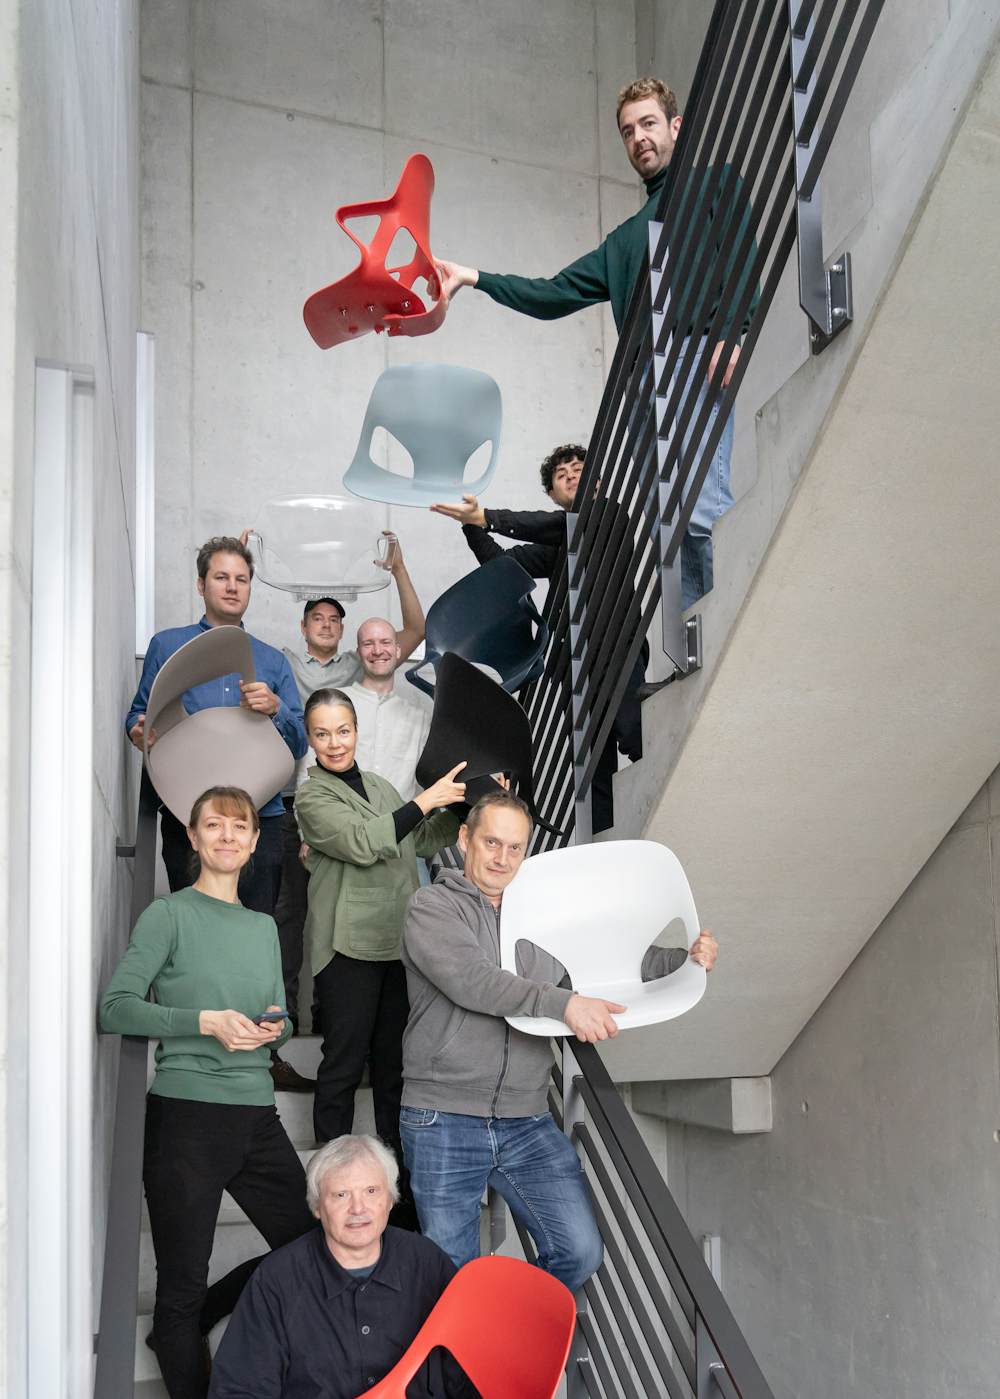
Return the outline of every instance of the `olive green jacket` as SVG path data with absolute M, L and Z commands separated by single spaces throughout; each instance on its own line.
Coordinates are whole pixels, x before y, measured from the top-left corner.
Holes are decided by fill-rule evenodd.
M 359 960 L 384 961 L 399 959 L 402 924 L 410 896 L 419 886 L 416 857 L 429 857 L 456 841 L 460 820 L 446 810 L 427 818 L 397 845 L 392 813 L 405 803 L 388 781 L 369 771 L 361 774 L 370 800 L 366 802 L 338 777 L 316 765 L 311 768 L 295 799 L 295 811 L 302 838 L 311 848 L 306 863 L 310 873 L 306 928 L 314 975 L 327 965 L 336 951 Z

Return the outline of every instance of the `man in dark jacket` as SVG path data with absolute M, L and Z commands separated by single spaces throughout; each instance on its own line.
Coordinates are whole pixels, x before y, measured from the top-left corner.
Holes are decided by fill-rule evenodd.
M 647 258 L 649 222 L 655 217 L 682 122 L 674 93 L 657 79 L 645 78 L 631 83 L 618 94 L 617 124 L 630 164 L 643 181 L 647 198 L 643 208 L 612 231 L 599 246 L 548 279 L 494 273 L 443 260 L 436 263 L 440 293 L 449 301 L 463 286 L 474 286 L 502 305 L 539 319 L 555 319 L 609 300 L 617 327 L 621 330 L 634 286 Z M 694 245 L 685 229 L 677 232 L 690 268 L 711 268 L 705 286 L 686 285 L 674 294 L 674 302 L 688 307 L 692 323 L 678 328 L 680 334 L 700 338 L 708 333 L 719 305 L 720 289 L 736 266 L 735 256 L 752 213 L 737 173 L 726 165 L 691 171 L 692 188 L 686 193 L 684 208 L 699 211 Z M 712 525 L 732 503 L 730 476 L 733 430 L 731 419 L 726 423 L 687 530 L 682 551 L 682 604 L 687 608 L 712 587 Z M 724 338 L 714 346 L 705 383 L 695 390 L 704 395 L 725 350 Z M 719 255 L 735 220 L 737 230 L 725 268 L 719 269 Z M 721 376 L 727 385 L 741 350 L 737 343 Z M 746 265 L 732 304 L 737 305 L 751 271 Z M 742 329 L 745 333 L 758 296 L 753 293 Z M 712 410 L 702 438 L 708 437 L 718 412 L 717 405 Z M 722 336 L 729 336 L 731 316 L 721 325 Z M 756 253 L 751 243 L 748 265 Z
M 466 541 L 481 565 L 505 551 L 491 537 L 492 533 L 523 541 L 506 551 L 534 578 L 557 579 L 566 556 L 566 513 L 574 509 L 577 490 L 586 458 L 586 448 L 579 444 L 565 444 L 555 448 L 542 462 L 540 470 L 541 485 L 557 510 L 521 511 L 481 508 L 475 496 L 465 495 L 461 505 L 438 503 L 429 508 L 462 524 Z M 643 643 L 592 779 L 592 828 L 594 835 L 613 826 L 613 777 L 618 765 L 618 750 L 632 762 L 642 757 L 642 731 L 639 693 L 649 654 L 648 643 Z M 621 509 L 607 501 L 603 508 Z
M 450 1259 L 429 1239 L 387 1225 L 389 1212 L 398 1195 L 398 1166 L 392 1153 L 378 1138 L 343 1135 L 315 1152 L 307 1169 L 307 1204 L 323 1226 L 267 1256 L 256 1269 L 237 1307 L 213 1363 L 209 1399 L 352 1399 L 383 1378 L 400 1359 L 456 1271 Z M 429 1357 L 406 1390 L 411 1399 L 472 1399 L 476 1392 L 448 1356 L 438 1349 Z
M 539 1264 L 576 1291 L 601 1264 L 602 1247 L 577 1153 L 546 1110 L 552 1051 L 548 1039 L 521 1033 L 506 1024 L 506 1015 L 533 1015 L 563 1020 L 581 1041 L 596 1042 L 618 1034 L 614 1015 L 626 1007 L 576 993 L 564 984 L 565 971 L 556 960 L 534 948 L 525 950 L 521 976 L 500 968 L 499 929 L 503 893 L 520 869 L 531 833 L 531 819 L 524 801 L 506 792 L 481 798 L 459 833 L 464 871 L 442 870 L 435 883 L 412 896 L 404 926 L 402 958 L 407 971 L 410 1013 L 403 1043 L 405 1083 L 399 1129 L 423 1233 L 441 1246 L 457 1267 L 478 1255 L 480 1202 L 487 1183 L 495 1187 L 536 1242 Z M 689 954 L 709 970 L 718 949 L 710 934 L 702 933 L 690 949 L 653 949 L 644 960 L 643 976 L 657 977 L 677 968 Z

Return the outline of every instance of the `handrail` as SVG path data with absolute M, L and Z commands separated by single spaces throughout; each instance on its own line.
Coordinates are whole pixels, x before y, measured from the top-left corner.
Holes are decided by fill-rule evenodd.
M 738 1395 L 742 1399 L 773 1399 L 772 1392 L 668 1187 L 644 1143 L 637 1126 L 594 1046 L 575 1043 L 571 1052 L 580 1073 L 574 1078 L 597 1136 L 582 1122 L 571 1123 L 571 1131 L 592 1166 L 599 1160 L 598 1138 L 606 1156 L 605 1176 L 613 1166 L 619 1188 L 624 1190 L 644 1236 L 640 1239 L 636 1225 L 622 1214 L 617 1221 L 633 1262 L 651 1251 L 669 1281 L 672 1297 L 658 1297 L 657 1314 L 664 1325 L 669 1315 L 677 1327 L 672 1299 L 694 1333 L 693 1366 L 688 1352 L 674 1344 L 682 1375 L 671 1374 L 678 1385 L 683 1377 L 701 1399 L 700 1378 L 702 1371 L 716 1365 L 711 1377 L 720 1393 Z M 615 1294 L 604 1265 L 598 1276 L 608 1297 Z
M 846 253 L 828 269 L 823 264 L 819 177 L 884 0 L 716 0 L 681 130 L 650 232 L 650 253 L 631 298 L 597 417 L 577 494 L 581 509 L 567 518 L 568 543 L 566 563 L 551 585 L 546 611 L 552 633 L 543 674 L 524 694 L 536 752 L 535 795 L 545 823 L 556 832 L 536 831 L 536 850 L 590 836 L 589 788 L 657 607 L 662 604 L 663 648 L 678 679 L 701 665 L 700 618 L 681 616 L 679 562 L 687 527 L 789 256 L 798 243 L 801 301 L 810 319 L 812 347 L 817 354 L 851 321 L 850 260 Z M 717 345 L 720 366 L 701 395 Z M 723 373 L 736 348 L 740 350 L 727 385 Z
M 577 1147 L 587 1169 L 595 1217 L 604 1243 L 604 1262 L 578 1298 L 578 1336 L 567 1369 L 569 1399 L 586 1393 L 598 1399 L 650 1399 L 658 1394 L 673 1399 L 773 1399 L 773 1393 L 627 1107 L 594 1045 L 562 1042 L 562 1062 L 554 1059 L 552 1075 L 557 1090 L 571 1089 L 572 1121 L 555 1118 Z M 528 1230 L 514 1221 L 525 1257 L 533 1263 L 536 1255 Z
M 95 1341 L 94 1399 L 119 1399 L 133 1392 L 142 1198 L 142 1171 L 148 1039 L 122 1036 L 114 1111 L 114 1125 L 99 1325 Z M 154 896 L 157 815 L 159 800 L 144 768 L 139 789 L 135 851 L 120 849 L 119 855 L 135 854 L 130 915 L 131 930 Z

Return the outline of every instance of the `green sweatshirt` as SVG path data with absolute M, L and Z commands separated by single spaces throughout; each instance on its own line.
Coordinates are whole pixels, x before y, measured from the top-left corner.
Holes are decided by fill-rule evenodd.
M 644 207 L 611 232 L 598 248 L 575 261 L 551 278 L 530 278 L 479 271 L 477 287 L 498 303 L 538 319 L 556 319 L 596 303 L 610 301 L 617 329 L 622 328 L 631 295 L 648 251 L 648 225 L 654 217 L 667 173 L 666 169 L 644 183 L 648 197 Z M 674 255 L 684 255 L 694 274 L 706 241 L 714 237 L 718 249 L 731 227 L 733 211 L 740 217 L 740 228 L 732 244 L 737 248 L 751 211 L 739 177 L 730 174 L 722 203 L 718 194 L 730 167 L 724 166 L 691 173 L 702 182 L 698 190 L 687 196 L 682 212 L 699 210 L 700 241 L 693 255 L 683 249 L 687 240 L 683 235 Z M 705 288 L 691 301 L 691 322 L 707 330 L 718 306 L 720 285 Z M 752 242 L 734 306 L 743 291 L 757 247 Z M 759 289 L 755 289 L 743 327 L 744 334 L 759 297 Z M 726 270 L 727 277 L 734 263 L 731 254 Z M 727 319 L 722 334 L 727 332 L 732 319 Z
M 252 1018 L 270 1006 L 285 1004 L 276 926 L 271 917 L 216 899 L 190 888 L 154 901 L 138 919 L 129 946 L 111 980 L 100 1005 L 100 1026 L 104 1032 L 158 1038 L 155 1078 L 150 1092 L 164 1097 L 230 1104 L 267 1105 L 274 1104 L 269 1048 L 230 1052 L 214 1037 L 199 1034 L 199 1011 L 235 1009 Z M 276 1046 L 292 1033 L 288 1021 Z M 144 999 L 152 987 L 156 1002 Z

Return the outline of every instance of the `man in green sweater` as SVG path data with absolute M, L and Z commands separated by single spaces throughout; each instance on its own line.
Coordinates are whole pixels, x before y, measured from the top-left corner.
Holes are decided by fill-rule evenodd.
M 647 198 L 644 207 L 611 232 L 599 246 L 548 279 L 493 273 L 447 261 L 436 262 L 440 295 L 449 300 L 464 286 L 474 286 L 502 305 L 542 320 L 555 319 L 608 300 L 619 331 L 647 254 L 649 222 L 654 218 L 681 126 L 675 94 L 656 78 L 643 78 L 630 83 L 618 96 L 617 122 L 629 162 L 644 182 Z M 729 484 L 733 434 L 731 417 L 725 426 L 699 497 L 682 548 L 682 604 L 687 608 L 712 587 L 712 524 L 733 503 Z M 724 165 L 697 172 L 693 177 L 706 184 L 687 200 L 687 207 L 704 210 L 704 225 L 689 265 L 697 269 L 706 243 L 711 242 L 715 253 L 737 217 L 739 231 L 732 246 L 737 247 L 750 212 L 739 178 Z M 692 325 L 684 328 L 687 335 L 706 335 L 718 309 L 722 274 L 715 273 L 704 287 L 698 288 L 691 304 Z M 703 396 L 719 367 L 726 343 L 722 338 L 714 347 L 706 379 L 697 391 Z M 727 385 L 741 351 L 737 342 L 722 372 L 721 386 Z M 719 411 L 713 408 L 702 438 L 707 438 Z M 757 299 L 755 292 L 743 327 L 744 331 Z M 727 334 L 731 321 L 724 322 L 722 332 Z M 725 273 L 734 266 L 731 254 Z M 717 266 L 716 255 L 708 265 Z

